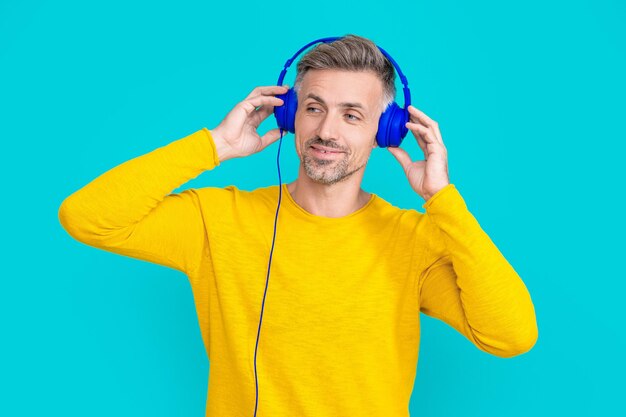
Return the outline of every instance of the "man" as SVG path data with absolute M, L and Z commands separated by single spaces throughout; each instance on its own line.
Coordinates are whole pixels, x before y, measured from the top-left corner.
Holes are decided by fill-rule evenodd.
M 287 86 L 258 86 L 213 129 L 204 129 L 113 168 L 67 198 L 59 209 L 60 222 L 75 239 L 98 248 L 175 268 L 187 274 L 192 288 L 202 334 L 211 365 L 206 415 L 317 416 L 407 416 L 418 356 L 420 311 L 447 322 L 483 351 L 502 357 L 520 355 L 533 347 L 538 334 L 532 301 L 521 279 L 475 220 L 455 186 L 449 182 L 446 151 L 437 123 L 412 106 L 408 126 L 425 155 L 424 161 L 412 161 L 404 149 L 388 148 L 401 165 L 414 192 L 425 200 L 425 213 L 400 209 L 361 188 L 365 167 L 374 146 L 379 117 L 394 95 L 392 67 L 372 42 L 350 34 L 343 39 L 312 49 L 299 63 L 295 89 L 298 93 L 295 141 L 300 164 L 297 180 L 284 186 L 267 291 L 266 278 L 279 188 L 274 185 L 246 192 L 235 187 L 190 189 L 171 195 L 171 190 L 232 158 L 241 158 L 261 151 L 280 138 L 279 128 L 259 136 L 257 128 L 283 101 L 275 96 L 287 92 Z M 258 323 L 264 300 L 262 328 Z

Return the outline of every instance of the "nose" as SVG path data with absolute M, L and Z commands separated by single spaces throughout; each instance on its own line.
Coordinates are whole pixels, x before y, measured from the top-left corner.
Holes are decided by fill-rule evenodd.
M 325 140 L 329 140 L 336 141 L 338 138 L 338 126 L 340 121 L 338 120 L 336 115 L 331 111 L 327 113 L 322 117 L 318 129 L 318 135 L 321 139 Z

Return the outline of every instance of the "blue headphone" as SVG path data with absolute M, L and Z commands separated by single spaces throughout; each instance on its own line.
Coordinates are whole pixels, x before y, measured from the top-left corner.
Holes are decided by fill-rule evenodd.
M 408 130 L 405 124 L 411 119 L 407 109 L 411 102 L 408 81 L 395 61 L 383 48 L 377 48 L 389 59 L 396 69 L 403 85 L 404 97 L 404 108 L 402 108 L 394 101 L 385 110 L 380 117 L 376 136 L 376 140 L 379 147 L 399 147 Z M 283 106 L 274 106 L 274 114 L 279 127 L 291 133 L 295 133 L 295 117 L 298 103 L 296 91 L 291 87 L 286 93 L 275 95 L 284 101 Z M 282 86 L 287 69 L 301 52 L 311 45 L 320 42 L 328 43 L 344 37 L 328 37 L 319 39 L 309 43 L 300 49 L 294 56 L 287 60 L 281 73 L 278 80 L 277 85 Z

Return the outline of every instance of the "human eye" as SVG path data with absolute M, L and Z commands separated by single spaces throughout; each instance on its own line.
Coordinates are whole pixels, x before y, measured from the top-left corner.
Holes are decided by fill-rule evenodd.
M 307 111 L 312 110 L 320 110 L 314 107 L 307 107 L 306 111 L 307 109 Z
M 360 118 L 352 114 L 347 114 L 347 116 L 350 116 L 354 118 L 352 119 L 349 120 L 356 121 L 360 120 Z

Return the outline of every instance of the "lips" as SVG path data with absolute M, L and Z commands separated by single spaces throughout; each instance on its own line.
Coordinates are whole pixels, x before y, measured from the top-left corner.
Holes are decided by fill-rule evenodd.
M 334 154 L 343 153 L 343 152 L 333 148 L 330 148 L 318 145 L 313 145 L 311 146 L 317 153 L 328 154 Z
M 314 157 L 319 160 L 333 160 L 340 157 L 338 156 L 342 154 L 345 152 L 335 151 L 326 151 L 324 150 L 329 148 L 323 148 L 311 147 L 311 152 Z

